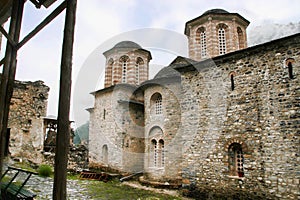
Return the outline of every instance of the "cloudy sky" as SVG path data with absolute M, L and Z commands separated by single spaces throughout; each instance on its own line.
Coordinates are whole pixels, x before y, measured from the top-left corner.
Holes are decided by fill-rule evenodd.
M 176 0 L 112 0 L 108 1 L 98 0 L 78 0 L 77 9 L 77 16 L 73 60 L 73 94 L 75 99 L 74 92 L 80 81 L 85 81 L 89 74 L 96 74 L 100 77 L 103 72 L 104 61 L 102 52 L 112 47 L 120 40 L 135 40 L 145 48 L 153 52 L 153 58 L 152 62 L 153 66 L 161 66 L 166 65 L 178 54 L 186 56 L 186 47 L 170 45 L 164 46 L 165 37 L 161 37 L 153 36 L 155 31 L 161 35 L 172 35 L 173 40 L 180 40 L 182 44 L 186 44 L 185 38 L 183 34 L 185 22 L 199 16 L 209 9 L 219 8 L 238 13 L 250 21 L 249 30 L 256 26 L 273 23 L 286 24 L 291 22 L 295 23 L 300 21 L 300 14 L 299 10 L 300 4 L 300 0 L 228 0 L 224 1 L 218 0 L 188 0 L 184 1 Z M 56 115 L 59 83 L 59 73 L 64 17 L 64 12 L 37 35 L 20 50 L 18 56 L 17 79 L 27 81 L 43 80 L 50 88 L 48 111 L 48 115 Z M 63 1 L 58 0 L 49 8 L 36 9 L 29 0 L 25 5 L 23 25 L 21 38 L 27 34 L 55 8 Z M 84 87 L 87 96 L 85 101 L 85 94 L 81 93 L 76 96 L 81 96 L 81 101 L 72 101 L 72 114 L 71 118 L 77 120 L 75 115 L 81 115 L 78 119 L 77 126 L 88 120 L 88 114 L 83 108 L 92 107 L 92 96 L 88 94 L 96 89 L 101 88 L 101 79 L 99 79 L 97 85 Z M 3 57 L 3 52 L 5 48 L 5 39 L 2 43 L 1 60 Z M 74 112 L 74 107 L 78 107 L 81 111 Z M 87 67 L 87 65 L 95 65 L 94 69 Z M 160 44 L 153 42 L 156 37 Z M 144 33 L 151 32 L 151 36 Z M 148 41 L 143 43 L 143 38 Z M 86 78 L 82 78 L 84 72 Z M 5 26 L 7 31 L 8 23 Z M 79 102 L 80 106 L 76 105 Z

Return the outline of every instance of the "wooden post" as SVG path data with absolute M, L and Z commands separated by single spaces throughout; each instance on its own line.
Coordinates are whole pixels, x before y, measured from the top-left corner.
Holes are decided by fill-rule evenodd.
M 9 111 L 10 101 L 12 96 L 16 70 L 17 58 L 17 48 L 8 42 L 7 43 L 3 71 L 1 79 L 0 102 L 0 131 L 1 135 L 0 140 L 0 175 L 2 174 L 2 170 L 4 157 L 6 134 L 8 122 Z M 14 40 L 14 43 L 18 43 L 20 34 L 22 18 L 24 5 L 25 1 L 23 0 L 14 0 L 12 8 L 12 12 L 11 16 L 9 32 L 10 37 Z
M 69 116 L 70 106 L 71 86 L 72 64 L 73 45 L 74 37 L 74 33 L 76 12 L 76 8 L 77 0 L 67 0 L 66 16 L 65 21 L 64 33 L 62 54 L 61 63 L 60 86 L 59 98 L 58 121 L 58 125 L 56 143 L 55 158 L 54 175 L 53 196 L 53 200 L 66 200 L 67 196 L 66 184 L 67 182 L 67 170 L 68 156 L 70 141 L 70 123 Z

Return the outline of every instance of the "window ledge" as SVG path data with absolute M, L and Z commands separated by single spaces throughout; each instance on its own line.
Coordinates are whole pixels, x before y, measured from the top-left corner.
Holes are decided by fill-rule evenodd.
M 245 177 L 233 176 L 228 175 L 227 177 L 232 179 L 236 179 L 243 180 L 245 179 Z

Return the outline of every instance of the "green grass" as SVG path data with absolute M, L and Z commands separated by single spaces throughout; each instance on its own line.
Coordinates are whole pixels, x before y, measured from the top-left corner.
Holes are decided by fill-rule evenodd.
M 99 181 L 90 181 L 90 183 L 88 186 L 89 195 L 94 199 L 109 200 L 163 200 L 180 200 L 180 198 L 166 195 L 162 194 L 154 193 L 155 192 L 139 189 L 133 188 L 129 186 L 124 185 L 117 181 L 111 181 L 106 183 Z
M 39 175 L 43 177 L 50 177 L 52 174 L 52 167 L 49 165 L 43 164 L 39 166 L 38 170 L 37 170 Z

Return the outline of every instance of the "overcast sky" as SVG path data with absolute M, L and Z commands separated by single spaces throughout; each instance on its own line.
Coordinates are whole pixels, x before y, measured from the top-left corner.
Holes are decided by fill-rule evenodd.
M 75 87 L 78 75 L 91 55 L 99 55 L 99 61 L 97 65 L 105 65 L 102 52 L 114 46 L 118 39 L 132 40 L 134 33 L 140 34 L 147 30 L 159 30 L 160 33 L 167 34 L 167 30 L 171 31 L 174 38 L 182 36 L 183 40 L 186 40 L 183 34 L 184 30 L 185 22 L 199 16 L 209 9 L 220 8 L 232 12 L 238 13 L 251 22 L 248 28 L 248 31 L 253 27 L 269 23 L 287 24 L 287 23 L 300 21 L 300 14 L 299 10 L 300 4 L 300 0 L 197 0 L 127 0 L 78 0 L 75 38 L 73 60 L 73 88 Z M 48 111 L 48 115 L 56 115 L 57 111 L 59 72 L 63 31 L 64 12 L 51 23 L 22 48 L 19 52 L 18 57 L 18 62 L 16 79 L 27 81 L 43 80 L 50 88 Z M 55 8 L 63 1 L 58 0 L 49 8 L 36 9 L 29 0 L 25 5 L 24 16 L 21 39 L 27 34 Z M 157 51 L 152 54 L 153 57 L 152 64 L 162 65 L 167 65 L 175 56 L 175 54 L 186 54 L 186 48 L 174 53 L 174 49 L 159 50 L 162 46 L 150 43 L 141 44 L 141 45 L 151 51 Z M 77 126 L 88 120 L 88 113 L 83 110 L 82 118 L 78 120 Z M 3 58 L 3 51 L 6 43 L 4 39 L 2 46 L 1 59 Z M 93 106 L 90 100 L 86 100 L 87 108 Z M 93 98 L 88 93 L 93 91 L 86 91 L 87 99 Z M 101 76 L 101 70 L 92 73 L 97 73 Z M 72 112 L 72 119 L 76 118 Z M 8 23 L 5 27 L 7 31 Z M 72 103 L 72 107 L 77 106 Z M 163 57 L 168 59 L 158 58 Z

